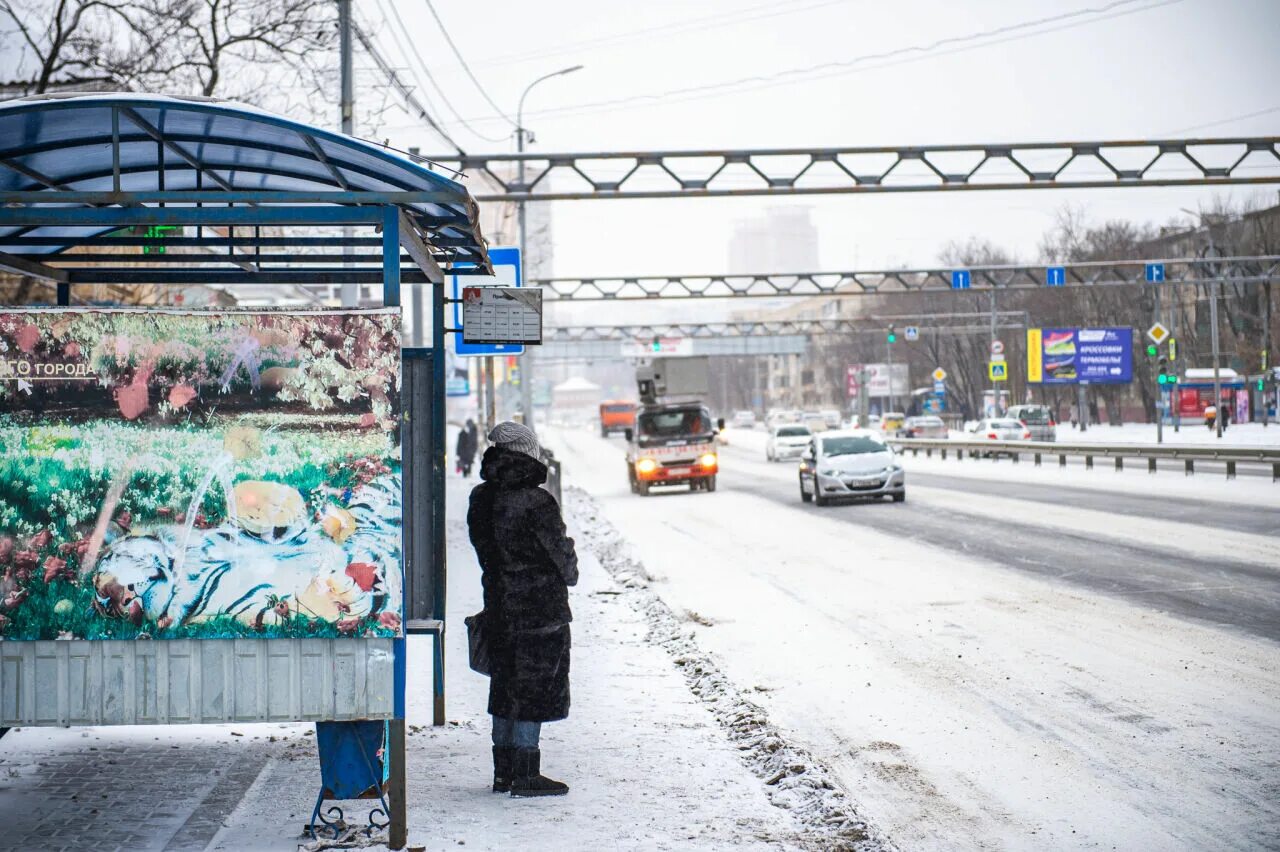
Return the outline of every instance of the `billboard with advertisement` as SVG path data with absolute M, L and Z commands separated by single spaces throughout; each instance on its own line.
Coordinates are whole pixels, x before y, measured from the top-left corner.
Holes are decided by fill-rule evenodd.
M 1102 383 L 1128 383 L 1132 381 L 1133 330 L 1129 328 L 1032 328 L 1027 330 L 1027 382 L 1032 383 L 1055 384 Z
M 860 374 L 865 370 L 869 374 L 866 381 L 868 394 L 871 398 L 895 396 L 908 397 L 910 392 L 909 375 L 909 367 L 906 363 L 885 364 L 880 362 L 870 364 L 851 364 L 846 367 L 846 384 L 847 396 L 851 399 L 857 398 L 861 390 Z
M 402 635 L 401 482 L 399 427 L 400 337 L 398 310 L 236 311 L 15 309 L 0 313 L 0 632 L 2 640 L 177 638 L 392 637 Z

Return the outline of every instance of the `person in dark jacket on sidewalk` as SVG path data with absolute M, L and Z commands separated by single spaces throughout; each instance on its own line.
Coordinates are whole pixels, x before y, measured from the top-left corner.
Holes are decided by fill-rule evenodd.
M 458 433 L 455 449 L 456 453 L 458 470 L 463 477 L 469 477 L 478 447 L 478 439 L 476 427 L 473 420 L 468 419 L 465 426 Z
M 490 446 L 483 455 L 480 472 L 483 482 L 472 491 L 468 514 L 469 535 L 481 566 L 484 597 L 484 631 L 489 643 L 491 676 L 488 709 L 493 718 L 494 791 L 519 796 L 564 795 L 568 786 L 540 774 L 539 736 L 542 723 L 564 719 L 569 712 L 570 612 L 567 587 L 577 584 L 578 570 L 574 541 L 568 537 L 556 500 L 540 486 L 548 474 L 535 434 L 523 425 L 508 421 L 496 425 L 489 435 Z

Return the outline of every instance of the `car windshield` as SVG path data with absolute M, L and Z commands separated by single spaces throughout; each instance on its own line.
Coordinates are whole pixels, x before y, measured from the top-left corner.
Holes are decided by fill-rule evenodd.
M 810 430 L 804 426 L 789 426 L 780 428 L 776 432 L 778 437 L 807 437 L 811 435 Z
M 1009 429 L 1020 429 L 1023 425 L 1018 421 L 1007 419 L 989 421 L 988 428 Z
M 873 436 L 845 436 L 826 439 L 822 443 L 822 455 L 827 456 L 835 456 L 855 454 L 887 452 L 889 448 L 884 442 Z
M 710 417 L 702 410 L 674 410 L 672 411 L 646 412 L 639 417 L 638 425 L 639 433 L 649 437 L 679 437 L 687 435 L 712 432 Z
M 1018 415 L 1020 420 L 1027 424 L 1044 425 L 1050 423 L 1050 418 L 1048 409 L 1042 408 L 1031 408 L 1022 410 Z

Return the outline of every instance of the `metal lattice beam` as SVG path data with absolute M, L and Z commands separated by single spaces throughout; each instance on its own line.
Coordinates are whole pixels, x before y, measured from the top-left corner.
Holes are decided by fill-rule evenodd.
M 433 157 L 429 159 L 485 180 L 498 191 L 474 196 L 480 201 L 561 200 L 901 192 L 1157 186 L 1210 186 L 1280 182 L 1280 137 L 1252 137 L 881 147 L 566 153 L 562 154 L 473 154 Z M 514 165 L 525 163 L 523 181 Z
M 529 284 L 542 287 L 546 301 L 587 301 L 644 299 L 750 297 L 765 298 L 829 295 L 852 296 L 953 290 L 953 272 L 968 272 L 969 290 L 1047 288 L 1050 274 L 1064 287 L 1130 286 L 1147 284 L 1147 265 L 1161 264 L 1163 283 L 1172 285 L 1209 283 L 1254 284 L 1280 280 L 1280 254 L 1212 259 L 1188 258 L 1092 262 L 1045 266 L 1012 265 L 902 270 L 827 272 L 530 279 Z
M 868 326 L 868 320 L 801 318 L 775 321 L 750 321 L 602 326 L 544 326 L 544 342 L 559 343 L 602 341 L 641 341 L 653 338 L 688 338 L 695 339 L 801 335 L 806 336 L 836 334 L 850 336 L 885 335 L 883 325 Z M 992 329 L 989 321 L 966 324 L 918 326 L 922 335 L 953 335 L 986 334 Z M 1006 315 L 998 319 L 997 328 L 1023 329 L 1027 327 L 1027 320 Z

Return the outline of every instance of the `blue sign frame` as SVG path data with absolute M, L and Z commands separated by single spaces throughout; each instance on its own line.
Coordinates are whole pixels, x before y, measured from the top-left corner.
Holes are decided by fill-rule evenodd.
M 451 299 L 460 300 L 462 287 L 489 284 L 523 287 L 522 265 L 519 247 L 498 247 L 489 249 L 489 256 L 495 271 L 495 278 L 451 275 Z M 454 354 L 464 357 L 493 356 L 514 356 L 524 354 L 525 345 L 499 343 L 489 344 L 465 343 L 459 331 L 450 335 Z M 463 312 L 460 301 L 453 301 L 452 306 L 452 327 L 459 330 L 463 328 L 462 316 Z

